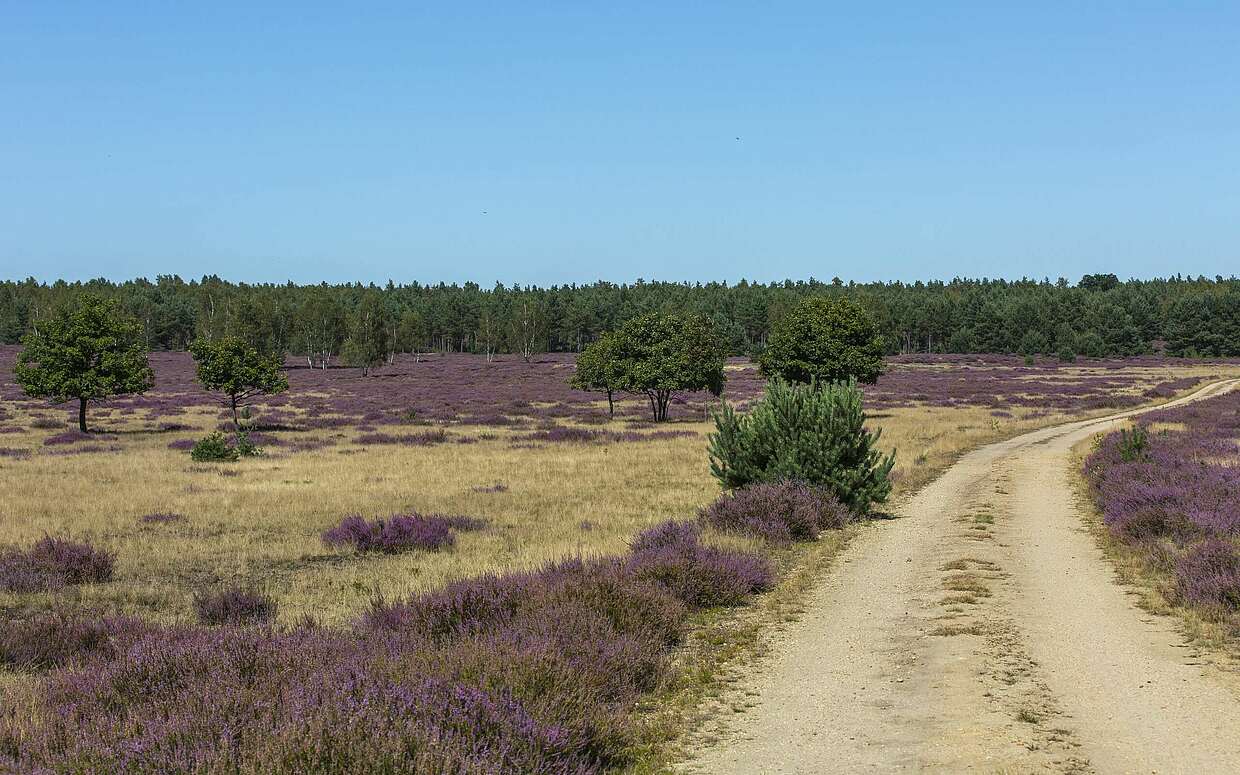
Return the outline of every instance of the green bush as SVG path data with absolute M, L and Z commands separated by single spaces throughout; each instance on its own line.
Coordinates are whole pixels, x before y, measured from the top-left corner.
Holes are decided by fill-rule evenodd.
M 236 461 L 240 455 L 237 449 L 229 445 L 224 433 L 216 431 L 199 440 L 191 450 L 191 458 L 198 462 L 229 462 Z
M 866 430 L 861 392 L 855 382 L 801 385 L 775 380 L 770 383 L 765 397 L 746 414 L 739 414 L 726 404 L 715 416 L 716 430 L 709 438 L 712 472 L 724 487 L 733 489 L 760 482 L 799 481 L 825 489 L 856 513 L 865 514 L 873 503 L 885 501 L 891 490 L 889 474 L 894 462 L 895 452 L 884 458 L 876 447 L 881 432 Z
M 240 457 L 250 457 L 262 455 L 262 450 L 253 443 L 248 430 L 243 428 L 237 432 L 236 437 L 235 452 Z

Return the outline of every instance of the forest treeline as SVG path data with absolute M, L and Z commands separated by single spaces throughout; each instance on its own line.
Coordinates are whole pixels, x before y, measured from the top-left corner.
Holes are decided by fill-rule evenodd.
M 334 362 L 358 325 L 380 333 L 388 352 L 464 351 L 490 355 L 500 352 L 578 351 L 625 320 L 654 309 L 698 313 L 708 316 L 732 354 L 760 352 L 772 327 L 801 296 L 838 293 L 856 299 L 874 316 L 890 353 L 1001 353 L 1102 356 L 1164 351 L 1175 355 L 1240 356 L 1240 279 L 1175 277 L 1121 282 L 1113 275 L 1087 275 L 1079 281 L 957 279 L 949 282 L 859 284 L 810 280 L 757 284 L 639 282 L 555 286 L 548 288 L 465 285 L 284 285 L 231 283 L 212 275 L 188 282 L 175 275 L 121 282 L 43 283 L 33 280 L 0 282 L 0 342 L 15 343 L 83 290 L 114 299 L 142 323 L 150 349 L 185 349 L 194 338 L 238 335 L 266 351 L 300 355 L 316 366 Z

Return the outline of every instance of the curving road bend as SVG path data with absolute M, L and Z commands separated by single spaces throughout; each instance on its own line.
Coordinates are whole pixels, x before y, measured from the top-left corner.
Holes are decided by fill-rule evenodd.
M 1193 652 L 1168 618 L 1152 617 L 1132 603 L 1081 520 L 1071 461 L 1074 444 L 1148 408 L 1043 429 L 975 450 L 896 509 L 897 519 L 874 524 L 853 542 L 812 596 L 801 619 L 780 634 L 764 670 L 751 681 L 757 705 L 729 722 L 723 742 L 699 752 L 684 768 L 690 772 L 730 774 L 860 772 L 1023 772 L 1190 773 L 1240 772 L 1240 675 Z M 1219 395 L 1240 386 L 1240 380 L 1224 380 L 1159 408 Z

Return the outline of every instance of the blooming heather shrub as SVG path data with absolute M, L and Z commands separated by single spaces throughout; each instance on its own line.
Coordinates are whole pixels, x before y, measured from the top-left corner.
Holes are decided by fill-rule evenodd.
M 51 446 L 71 444 L 99 439 L 115 439 L 115 436 L 103 436 L 87 433 L 83 433 L 77 430 L 72 430 L 49 436 L 44 439 L 44 445 Z
M 1175 569 L 1177 596 L 1185 603 L 1225 615 L 1240 610 L 1240 553 L 1233 543 L 1216 538 L 1210 538 L 1189 549 L 1178 562 Z
M 824 491 L 798 482 L 756 483 L 727 493 L 699 512 L 700 518 L 718 530 L 756 536 L 777 542 L 814 540 L 822 530 L 840 529 L 854 517 L 834 496 Z
M 700 527 L 693 523 L 669 521 L 644 531 L 633 541 L 633 550 L 628 562 L 628 571 L 640 580 L 661 585 L 692 609 L 739 605 L 750 595 L 769 589 L 773 581 L 773 573 L 766 560 L 754 554 L 703 545 L 700 541 Z
M 79 613 L 52 611 L 21 620 L 5 622 L 0 628 L 0 665 L 18 669 L 49 669 L 91 657 L 110 657 L 115 655 L 116 646 L 133 640 L 150 628 L 139 620 L 131 617 L 89 618 Z
M 27 550 L 11 548 L 0 553 L 0 589 L 18 593 L 55 590 L 70 585 L 111 581 L 115 557 L 112 553 L 94 548 L 89 544 L 46 536 Z
M 43 417 L 36 417 L 30 423 L 31 427 L 37 429 L 63 429 L 66 424 L 63 420 L 57 420 L 53 418 Z
M 174 440 L 167 445 L 168 449 L 183 451 L 193 450 L 197 443 L 194 439 L 181 439 L 179 440 Z
M 668 520 L 641 531 L 630 543 L 631 551 L 635 554 L 663 549 L 669 547 L 692 545 L 698 544 L 701 533 L 701 526 L 691 521 L 673 520 Z
M 0 458 L 21 459 L 29 458 L 31 454 L 29 449 L 8 447 L 0 447 Z
M 584 775 L 630 768 L 640 740 L 629 714 L 643 693 L 658 689 L 666 680 L 671 649 L 683 640 L 688 612 L 696 607 L 730 603 L 769 584 L 769 569 L 758 557 L 702 546 L 697 523 L 675 523 L 648 530 L 633 541 L 638 550 L 626 557 L 566 560 L 531 571 L 466 579 L 391 605 L 378 599 L 352 632 L 307 625 L 285 630 L 268 627 L 152 627 L 105 651 L 95 651 L 46 676 L 38 695 L 37 722 L 0 715 L 0 763 L 8 756 L 17 771 L 162 773 L 166 772 L 293 773 L 548 773 Z M 457 529 L 478 524 L 457 520 Z
M 724 487 L 735 489 L 756 483 L 795 480 L 825 489 L 856 513 L 868 513 L 872 503 L 885 501 L 892 487 L 888 476 L 894 463 L 894 453 L 884 458 L 877 448 L 880 432 L 866 429 L 861 392 L 854 383 L 822 385 L 794 385 L 773 380 L 765 397 L 746 414 L 737 414 L 727 403 L 715 416 L 716 432 L 709 436 L 711 471 Z
M 323 532 L 322 539 L 327 546 L 335 548 L 350 546 L 361 552 L 396 553 L 413 550 L 424 550 L 435 551 L 454 544 L 453 523 L 465 524 L 462 520 L 467 518 L 435 516 L 424 517 L 415 513 L 410 515 L 369 521 L 358 515 L 347 516 L 336 526 Z
M 1240 535 L 1240 448 L 1240 394 L 1232 393 L 1185 406 L 1149 413 L 1144 420 L 1183 426 L 1185 430 L 1132 433 L 1113 433 L 1103 437 L 1083 467 L 1101 511 L 1104 522 L 1113 535 L 1136 548 L 1146 558 L 1149 569 L 1172 577 L 1177 601 L 1222 617 L 1240 612 L 1240 559 L 1234 542 Z
M 267 622 L 273 620 L 277 614 L 278 606 L 276 602 L 254 588 L 230 587 L 225 589 L 195 593 L 193 606 L 199 621 L 207 625 L 243 624 Z
M 25 741 L 29 766 L 53 764 L 58 771 L 149 773 L 184 772 L 293 773 L 310 772 L 369 773 L 596 773 L 621 763 L 627 741 L 621 713 L 604 705 L 559 662 L 506 652 L 490 644 L 451 650 L 424 649 L 399 638 L 356 638 L 319 630 L 278 633 L 259 628 L 219 628 L 210 630 L 170 630 L 154 634 L 130 647 L 124 656 L 95 670 L 54 674 L 49 681 L 46 703 L 55 709 L 35 740 Z M 509 690 L 489 686 L 483 677 L 498 672 L 519 685 Z M 520 659 L 515 666 L 503 660 L 510 654 Z

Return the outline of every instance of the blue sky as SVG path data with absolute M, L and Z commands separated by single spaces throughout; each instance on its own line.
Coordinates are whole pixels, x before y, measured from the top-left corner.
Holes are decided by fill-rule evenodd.
M 980 276 L 1232 274 L 1240 264 L 1240 3 L 1147 2 L 987 3 L 303 3 L 79 3 L 0 0 L 0 277 L 41 279 L 216 274 L 246 281 L 464 281 L 544 284 L 594 281 L 831 278 L 859 281 Z

